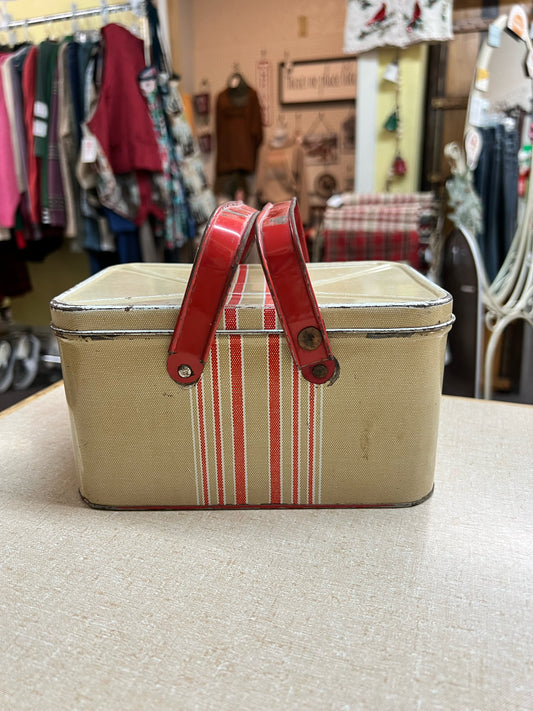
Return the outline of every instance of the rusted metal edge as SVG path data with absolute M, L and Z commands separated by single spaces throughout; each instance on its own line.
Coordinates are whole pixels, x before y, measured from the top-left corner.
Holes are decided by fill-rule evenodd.
M 455 320 L 454 314 L 445 322 L 427 326 L 398 328 L 333 328 L 327 329 L 327 333 L 332 335 L 343 334 L 358 334 L 370 337 L 403 337 L 413 334 L 430 333 L 446 329 L 452 326 Z M 142 329 L 120 330 L 107 329 L 87 331 L 63 329 L 52 325 L 51 329 L 58 337 L 76 337 L 100 339 L 109 339 L 117 337 L 160 336 L 168 336 L 173 333 L 173 329 Z M 241 330 L 218 330 L 216 335 L 283 335 L 283 329 L 243 329 Z
M 75 313 L 108 312 L 154 311 L 163 310 L 179 310 L 180 304 L 171 303 L 150 305 L 136 304 L 104 305 L 100 304 L 94 305 L 66 304 L 53 300 L 51 304 L 51 309 L 58 312 Z M 440 297 L 429 300 L 410 302 L 350 303 L 319 303 L 320 309 L 360 309 L 383 308 L 390 309 L 411 308 L 415 309 L 422 308 L 435 308 L 451 302 L 453 297 L 448 293 Z M 238 304 L 237 309 L 262 309 L 263 305 L 255 304 Z
M 431 497 L 434 491 L 434 484 L 430 491 L 418 500 L 396 503 L 354 504 L 275 504 L 215 505 L 202 506 L 198 505 L 134 505 L 130 506 L 110 505 L 94 503 L 88 499 L 79 491 L 80 498 L 90 507 L 97 510 L 124 511 L 181 510 L 214 510 L 221 511 L 270 509 L 268 510 L 293 509 L 377 509 L 408 508 L 420 505 Z

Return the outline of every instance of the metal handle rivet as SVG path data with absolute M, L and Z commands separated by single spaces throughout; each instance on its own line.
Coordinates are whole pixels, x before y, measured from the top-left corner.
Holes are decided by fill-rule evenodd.
M 322 364 L 316 364 L 312 369 L 313 376 L 318 379 L 321 379 L 327 376 L 328 372 L 326 365 Z
M 185 364 L 183 364 L 178 367 L 178 375 L 182 378 L 189 378 L 193 373 L 191 367 Z
M 297 339 L 301 348 L 307 351 L 313 351 L 321 345 L 323 339 L 320 330 L 313 326 L 302 329 L 298 334 Z

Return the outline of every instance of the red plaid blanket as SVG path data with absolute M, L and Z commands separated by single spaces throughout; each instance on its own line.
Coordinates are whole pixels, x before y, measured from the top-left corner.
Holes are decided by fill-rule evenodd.
M 403 261 L 418 269 L 421 265 L 421 237 L 426 237 L 428 226 L 434 223 L 435 215 L 435 206 L 433 193 L 414 193 L 402 194 L 384 193 L 371 195 L 351 194 L 343 195 L 343 204 L 340 208 L 330 207 L 326 209 L 322 231 L 324 261 L 343 261 L 376 260 Z
M 371 193 L 367 194 L 357 193 L 343 193 L 341 196 L 343 206 L 372 205 L 394 205 L 415 204 L 423 210 L 434 209 L 434 196 L 432 192 L 413 192 L 411 193 Z

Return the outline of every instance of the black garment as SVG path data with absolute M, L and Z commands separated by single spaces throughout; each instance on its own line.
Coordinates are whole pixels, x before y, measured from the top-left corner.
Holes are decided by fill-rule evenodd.
M 479 242 L 489 281 L 495 278 L 504 260 L 515 233 L 517 222 L 519 165 L 518 167 L 519 133 L 517 126 L 513 128 L 502 124 L 492 127 L 480 129 L 483 141 L 482 150 L 474 176 L 474 184 L 483 205 L 483 230 L 479 237 Z

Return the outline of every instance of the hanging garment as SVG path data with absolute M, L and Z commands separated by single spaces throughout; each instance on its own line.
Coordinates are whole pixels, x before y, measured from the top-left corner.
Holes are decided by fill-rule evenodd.
M 138 170 L 115 174 L 105 153 L 98 139 L 91 131 L 88 125 L 85 121 L 81 128 L 83 136 L 83 145 L 92 147 L 86 151 L 83 147 L 77 162 L 76 175 L 82 190 L 82 214 L 98 219 L 97 208 L 105 207 L 140 226 L 150 215 L 159 220 L 164 219 L 168 201 L 162 174 Z M 100 58 L 101 53 L 93 51 L 86 66 L 82 102 L 89 116 L 94 112 L 98 100 L 101 71 Z M 148 108 L 144 104 L 144 110 L 148 113 Z
M 215 197 L 208 185 L 198 144 L 193 134 L 183 99 L 179 91 L 177 80 L 171 80 L 166 83 L 163 99 L 164 108 L 175 148 L 177 160 L 185 191 L 187 203 L 193 219 L 198 227 L 206 223 L 216 207 Z
M 53 84 L 59 46 L 55 41 L 45 40 L 38 46 L 33 130 L 35 155 L 41 159 L 41 180 L 40 184 L 41 192 L 41 221 L 45 224 L 50 224 L 49 201 L 49 176 L 48 163 L 49 159 L 50 123 Z
M 48 216 L 49 223 L 54 226 L 64 227 L 66 222 L 65 204 L 58 145 L 58 70 L 55 66 L 50 103 L 49 134 L 47 153 Z
M 20 193 L 17 184 L 17 178 L 11 136 L 11 131 L 3 87 L 2 74 L 0 73 L 0 189 L 0 227 L 13 227 L 15 223 L 15 216 L 20 200 Z M 8 55 L 0 55 L 0 68 L 8 58 Z
M 143 42 L 131 34 L 127 29 L 115 24 L 110 24 L 102 28 L 102 38 L 104 46 L 104 59 L 102 87 L 94 112 L 87 122 L 89 129 L 97 138 L 104 151 L 115 174 L 126 173 L 137 170 L 156 172 L 161 171 L 161 160 L 151 120 L 137 81 L 138 75 L 145 66 L 143 46 Z
M 506 123 L 502 123 L 492 127 L 480 128 L 483 148 L 474 175 L 474 183 L 477 193 L 480 197 L 483 209 L 483 227 L 478 239 L 489 281 L 494 279 L 504 261 L 516 230 L 518 206 L 518 178 L 519 172 L 518 155 L 520 140 L 516 123 L 511 119 Z
M 97 139 L 84 123 L 83 130 L 84 139 L 93 146 L 94 160 L 89 162 L 82 159 L 78 160 L 76 170 L 76 177 L 82 189 L 82 213 L 90 215 L 87 211 L 88 205 L 97 203 L 139 226 L 150 216 L 158 220 L 164 220 L 168 201 L 168 197 L 163 174 L 138 171 L 115 175 L 112 170 L 108 160 Z
M 66 51 L 66 62 L 67 68 L 66 72 L 68 77 L 72 101 L 72 106 L 77 127 L 77 147 L 79 147 L 81 140 L 81 125 L 85 121 L 87 112 L 84 101 L 85 77 L 88 63 L 94 50 L 99 45 L 93 41 L 83 42 L 73 42 L 69 43 Z
M 392 2 L 382 2 L 382 0 L 347 0 L 347 4 L 344 34 L 344 53 L 360 53 L 384 46 L 404 47 L 421 42 L 447 41 L 453 38 L 452 20 L 453 0 L 403 0 Z
M 33 118 L 35 94 L 36 90 L 37 60 L 38 51 L 37 47 L 32 47 L 29 51 L 23 66 L 22 81 L 24 100 L 24 119 L 26 132 L 28 164 L 28 189 L 30 205 L 30 218 L 32 225 L 39 225 L 41 218 L 41 196 L 40 183 L 41 177 L 40 160 L 35 153 L 33 134 Z
M 29 47 L 25 47 L 5 59 L 1 69 L 3 86 L 11 132 L 11 138 L 18 189 L 21 194 L 27 191 L 28 180 L 27 169 L 27 158 L 26 137 L 24 125 L 24 106 L 21 82 L 23 61 L 29 51 Z
M 73 95 L 69 77 L 69 55 L 71 42 L 65 42 L 60 46 L 57 65 L 58 69 L 58 146 L 61 176 L 64 193 L 66 223 L 65 228 L 65 236 L 72 238 L 81 235 L 82 227 L 80 207 L 80 188 L 75 173 L 79 147 L 78 130 L 73 102 Z
M 261 111 L 258 96 L 254 89 L 245 84 L 243 88 L 232 89 L 228 87 L 218 95 L 216 103 L 216 126 L 217 146 L 216 169 L 217 176 L 235 171 L 254 172 L 256 167 L 257 152 L 263 138 Z
M 85 162 L 83 145 L 80 140 L 81 150 L 79 154 L 76 169 L 76 174 L 81 188 L 80 193 L 80 208 L 82 216 L 83 232 L 83 246 L 91 255 L 100 252 L 109 252 L 116 253 L 116 244 L 96 190 L 96 175 L 91 164 L 87 166 Z M 102 47 L 97 43 L 84 43 L 77 46 L 75 56 L 69 67 L 71 74 L 71 82 L 77 82 L 75 97 L 78 113 L 81 118 L 80 136 L 87 131 L 86 118 L 94 112 L 101 81 L 96 84 L 101 75 L 101 69 L 97 70 L 97 65 L 101 68 L 101 59 Z M 82 171 L 83 166 L 88 170 Z
M 165 246 L 170 249 L 183 245 L 190 235 L 190 225 L 188 217 L 188 211 L 172 138 L 169 134 L 157 83 L 157 71 L 153 66 L 142 71 L 139 77 L 141 90 L 146 100 L 153 127 L 153 131 L 157 138 L 157 144 L 162 167 L 165 194 L 167 202 L 165 218 Z

